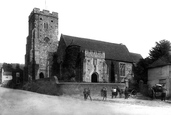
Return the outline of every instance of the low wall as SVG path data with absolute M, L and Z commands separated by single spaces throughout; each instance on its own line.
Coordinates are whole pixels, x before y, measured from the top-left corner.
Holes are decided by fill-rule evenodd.
M 141 80 L 139 83 L 139 87 L 140 93 L 146 96 L 149 96 L 149 89 L 148 91 L 149 88 L 147 84 L 143 84 L 145 83 Z
M 125 89 L 125 84 L 123 83 L 76 83 L 70 82 L 67 82 L 63 83 L 59 83 L 58 82 L 57 87 L 60 87 L 60 89 L 63 94 L 70 95 L 83 95 L 83 92 L 84 88 L 89 88 L 91 92 L 91 95 L 96 95 L 100 96 L 101 95 L 100 92 L 103 87 L 106 87 L 107 89 L 108 96 L 109 95 L 111 95 L 111 91 L 112 87 L 117 87 L 117 86 L 121 89 Z

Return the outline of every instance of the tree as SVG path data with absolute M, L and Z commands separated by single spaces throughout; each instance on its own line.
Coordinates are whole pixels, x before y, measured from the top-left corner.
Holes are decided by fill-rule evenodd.
M 170 41 L 166 40 L 162 40 L 158 42 L 156 42 L 156 46 L 151 49 L 149 55 L 149 56 L 152 61 L 153 62 L 160 58 L 164 56 L 167 57 L 169 56 L 169 50 L 171 49 L 171 45 Z
M 76 46 L 72 45 L 72 46 L 67 47 L 66 51 L 65 49 L 66 52 L 63 64 L 63 68 L 65 68 L 64 71 L 65 69 L 63 76 L 64 80 L 69 81 L 71 81 L 71 79 L 76 79 L 77 68 L 78 63 L 77 63 L 80 58 L 80 46 Z
M 59 63 L 57 62 L 58 56 L 56 51 L 53 55 L 52 64 L 52 76 L 58 76 L 59 70 Z
M 143 80 L 145 84 L 146 83 L 147 83 L 148 78 L 147 80 L 148 72 L 148 66 L 152 63 L 150 58 L 148 57 L 144 59 L 140 59 L 140 60 L 137 64 L 137 65 L 134 70 L 135 74 L 135 80 L 139 82 L 141 80 Z
M 156 42 L 156 46 L 154 48 L 153 46 L 151 50 L 150 51 L 149 56 L 144 59 L 141 59 L 137 64 L 137 65 L 134 70 L 135 72 L 135 81 L 136 79 L 139 83 L 140 80 L 143 80 L 145 84 L 146 82 L 147 84 L 148 77 L 147 79 L 148 75 L 148 69 L 149 65 L 153 63 L 155 61 L 164 56 L 166 58 L 170 57 L 169 56 L 169 52 L 171 48 L 171 44 L 170 41 L 166 40 L 162 40 L 158 42 Z
M 3 68 L 7 71 L 11 71 L 12 73 L 13 69 L 12 64 L 4 63 L 3 64 Z

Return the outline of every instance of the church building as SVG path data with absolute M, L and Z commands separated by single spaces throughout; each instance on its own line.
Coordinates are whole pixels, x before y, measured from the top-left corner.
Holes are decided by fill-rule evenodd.
M 58 72 L 58 78 L 68 81 L 87 82 L 100 82 L 115 83 L 119 83 L 127 81 L 134 76 L 133 69 L 135 54 L 129 52 L 126 46 L 122 44 L 118 44 L 101 41 L 94 40 L 90 39 L 71 36 L 66 35 L 62 34 L 58 44 L 58 13 L 54 12 L 50 13 L 49 11 L 45 10 L 41 11 L 35 7 L 29 16 L 29 22 L 28 20 L 29 28 L 27 40 L 25 59 L 25 72 L 27 80 L 34 80 L 42 78 L 47 78 L 52 76 L 52 63 L 53 54 L 57 52 L 57 62 L 59 66 Z M 139 60 L 141 56 L 136 59 Z
M 115 83 L 119 83 L 127 81 L 133 77 L 134 76 L 133 69 L 133 65 L 135 62 L 135 58 L 139 61 L 142 57 L 142 56 L 138 54 L 139 56 L 135 55 L 135 53 L 130 53 L 126 46 L 122 44 L 118 44 L 101 41 L 94 40 L 90 39 L 71 36 L 65 35 L 62 34 L 60 38 L 60 39 L 57 52 L 58 56 L 58 62 L 60 65 L 60 76 L 64 76 L 65 78 L 65 70 L 64 72 L 61 70 L 65 69 L 69 70 L 74 67 L 75 72 L 74 70 L 75 75 L 71 76 L 71 78 L 74 77 L 75 81 L 82 82 L 100 82 Z

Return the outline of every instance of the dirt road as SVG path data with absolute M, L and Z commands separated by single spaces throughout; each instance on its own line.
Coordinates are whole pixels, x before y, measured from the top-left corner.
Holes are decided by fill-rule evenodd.
M 10 89 L 0 88 L 0 115 L 161 115 L 159 114 L 166 115 L 170 115 L 171 113 L 171 106 L 169 103 L 158 101 L 152 101 L 132 99 L 127 100 L 121 99 L 112 99 L 114 100 L 109 99 L 108 101 L 100 101 L 100 97 L 99 99 L 94 99 L 94 101 L 90 101 L 90 100 L 85 101 L 80 98 L 65 96 L 60 96 L 62 97 L 43 95 L 39 94 L 25 91 L 15 90 Z

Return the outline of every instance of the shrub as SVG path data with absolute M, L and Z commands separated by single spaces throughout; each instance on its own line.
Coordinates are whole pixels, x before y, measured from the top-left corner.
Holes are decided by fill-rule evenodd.
M 62 92 L 59 86 L 57 86 L 55 82 L 49 79 L 44 78 L 46 79 L 41 79 L 34 81 L 26 83 L 23 87 L 23 91 L 24 90 L 40 93 L 43 94 L 54 95 L 58 95 L 56 96 L 62 95 Z

